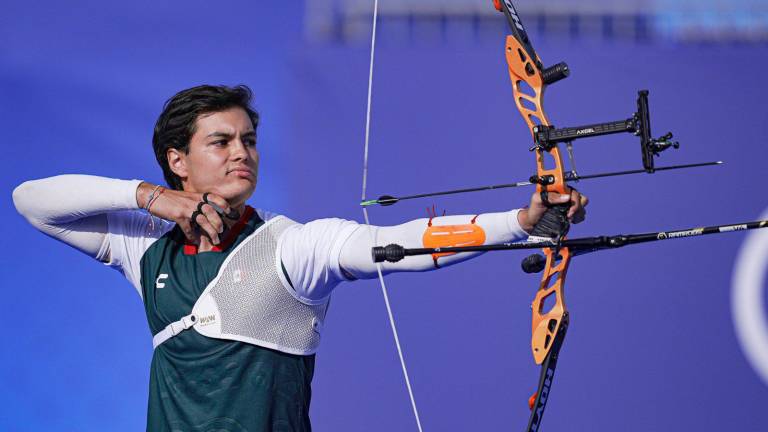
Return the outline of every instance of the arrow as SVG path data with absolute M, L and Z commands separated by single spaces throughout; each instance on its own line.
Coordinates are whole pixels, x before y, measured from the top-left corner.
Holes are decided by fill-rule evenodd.
M 457 194 L 526 186 L 534 185 L 540 182 L 536 177 L 532 177 L 529 181 L 524 181 L 513 183 L 468 188 L 437 192 L 419 194 L 399 197 L 395 197 L 388 195 L 382 195 L 377 199 L 362 201 L 359 205 L 364 207 L 376 205 L 389 206 L 401 201 L 436 196 Z M 577 182 L 583 180 L 637 174 L 649 172 L 644 169 L 637 169 L 635 170 L 619 171 L 585 175 L 579 175 L 574 171 L 566 172 L 566 182 Z M 673 170 L 700 167 L 722 165 L 724 161 L 707 162 L 653 168 L 657 171 Z

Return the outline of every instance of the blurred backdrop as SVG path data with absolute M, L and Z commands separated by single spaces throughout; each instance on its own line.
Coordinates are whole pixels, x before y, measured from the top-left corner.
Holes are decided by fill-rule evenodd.
M 123 276 L 33 230 L 14 210 L 10 193 L 22 181 L 66 173 L 81 173 L 162 183 L 151 149 L 151 130 L 165 100 L 181 89 L 204 83 L 252 86 L 262 119 L 258 143 L 262 157 L 259 187 L 250 204 L 305 221 L 329 216 L 361 220 L 360 199 L 372 1 L 250 2 L 24 2 L 4 1 L 0 21 L 0 126 L 3 132 L 0 185 L 3 348 L 0 367 L 0 431 L 134 431 L 144 429 L 152 345 L 140 298 Z M 639 0 L 517 1 L 516 5 L 545 64 L 568 61 L 573 74 L 547 91 L 546 108 L 554 125 L 569 126 L 623 119 L 634 113 L 637 89 L 649 89 L 654 135 L 673 130 L 682 148 L 663 154 L 660 165 L 724 159 L 724 166 L 593 181 L 577 187 L 591 199 L 587 221 L 571 230 L 574 236 L 644 232 L 758 219 L 768 206 L 762 187 L 765 175 L 768 85 L 762 75 L 768 63 L 768 1 Z M 597 431 L 766 430 L 768 420 L 768 331 L 765 294 L 766 234 L 755 232 L 651 244 L 575 258 L 566 287 L 571 323 L 543 426 L 545 430 Z M 505 21 L 488 0 L 382 0 L 374 71 L 369 196 L 396 195 L 524 180 L 534 172 L 529 135 L 513 103 L 504 55 Z M 520 253 L 495 253 L 438 272 L 391 275 L 388 286 L 424 427 L 426 431 L 523 430 L 528 417 L 527 400 L 536 387 L 539 372 L 530 355 L 530 306 L 539 278 L 519 271 Z M 340 285 L 334 296 L 317 362 L 311 414 L 315 431 L 416 430 L 377 280 Z M 532 190 L 522 189 L 416 201 L 371 210 L 372 223 L 386 225 L 426 216 L 428 207 L 454 215 L 509 210 L 526 204 Z M 614 136 L 575 143 L 576 159 L 581 174 L 641 167 L 637 138 Z

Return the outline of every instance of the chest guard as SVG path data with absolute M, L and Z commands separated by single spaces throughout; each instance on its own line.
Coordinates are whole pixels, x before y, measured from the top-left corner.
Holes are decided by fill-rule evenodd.
M 293 290 L 282 276 L 282 266 L 278 250 L 278 239 L 285 229 L 297 223 L 282 216 L 278 216 L 265 223 L 252 234 L 235 247 L 222 264 L 216 277 L 209 283 L 194 305 L 191 314 L 169 325 L 153 337 L 154 348 L 184 330 L 192 328 L 202 335 L 213 338 L 240 341 L 296 355 L 307 355 L 315 353 L 319 346 L 322 328 L 328 302 L 316 305 L 304 304 L 291 294 Z

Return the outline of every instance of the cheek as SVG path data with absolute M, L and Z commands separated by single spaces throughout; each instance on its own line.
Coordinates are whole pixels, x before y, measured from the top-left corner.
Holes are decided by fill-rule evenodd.
M 194 176 L 202 181 L 204 181 L 216 178 L 221 170 L 220 168 L 225 166 L 226 158 L 224 158 L 214 152 L 209 152 L 201 155 L 193 160 L 193 164 L 189 167 L 194 171 Z

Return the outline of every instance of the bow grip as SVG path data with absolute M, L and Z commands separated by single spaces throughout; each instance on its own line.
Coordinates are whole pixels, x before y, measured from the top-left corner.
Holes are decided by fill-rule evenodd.
M 550 206 L 531 232 L 531 236 L 551 238 L 558 238 L 567 234 L 570 224 L 567 218 L 567 214 L 571 203 L 564 203 Z M 521 267 L 525 273 L 538 273 L 545 269 L 546 263 L 546 258 L 540 254 L 532 254 L 522 260 Z
M 534 227 L 530 235 L 536 237 L 557 238 L 566 235 L 570 227 L 567 215 L 571 203 L 563 203 L 561 204 L 554 204 L 550 206 L 542 217 Z

